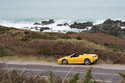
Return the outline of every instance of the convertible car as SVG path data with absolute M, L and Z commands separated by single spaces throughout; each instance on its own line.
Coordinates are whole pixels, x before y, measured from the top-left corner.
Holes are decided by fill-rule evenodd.
M 90 65 L 92 63 L 96 62 L 98 60 L 98 56 L 95 54 L 84 54 L 80 55 L 75 53 L 73 54 L 68 56 L 58 59 L 58 63 L 61 64 L 81 64 Z

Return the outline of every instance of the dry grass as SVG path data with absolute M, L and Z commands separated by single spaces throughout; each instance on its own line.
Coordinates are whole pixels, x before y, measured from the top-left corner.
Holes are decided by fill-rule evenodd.
M 111 48 L 115 51 L 116 50 L 117 51 L 121 51 L 125 52 L 125 42 L 124 44 L 125 40 L 124 39 L 120 39 L 120 38 L 109 35 L 104 34 L 100 33 L 80 33 L 78 34 L 69 34 L 70 37 L 75 38 L 79 37 L 86 40 L 93 42 L 97 44 L 105 46 L 109 48 Z
M 40 61 L 53 62 L 57 62 L 57 59 L 53 57 L 49 57 L 45 56 L 41 57 L 31 56 L 7 56 L 0 58 L 0 60 L 4 60 L 3 59 L 8 61 L 9 60 L 14 60 L 21 61 L 19 60 L 24 61 Z
M 125 40 L 115 37 L 103 34 L 98 34 L 90 33 L 92 34 L 84 33 L 85 34 L 81 33 L 77 34 L 77 33 L 66 34 L 50 33 L 45 33 L 35 32 L 24 30 L 15 29 L 11 29 L 4 27 L 0 26 L 1 33 L 0 34 L 0 45 L 2 52 L 2 56 L 11 56 L 26 57 L 30 56 L 31 57 L 33 56 L 38 58 L 49 57 L 51 58 L 52 57 L 56 59 L 61 57 L 66 56 L 73 53 L 80 53 L 78 54 L 87 53 L 94 53 L 98 54 L 99 58 L 104 62 L 108 62 L 116 64 L 120 63 L 124 64 L 125 62 L 125 51 L 124 53 L 125 47 Z M 81 40 L 76 39 L 80 36 Z M 24 39 L 24 40 L 21 39 L 25 38 Z M 63 40 L 62 38 L 63 36 Z M 26 41 L 25 39 L 26 37 Z

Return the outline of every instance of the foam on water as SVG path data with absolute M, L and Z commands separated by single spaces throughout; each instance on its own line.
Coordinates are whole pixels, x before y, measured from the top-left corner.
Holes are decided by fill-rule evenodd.
M 76 32 L 80 32 L 84 30 L 82 29 L 78 29 L 74 28 L 72 29 L 68 26 L 57 26 L 57 24 L 61 24 L 68 23 L 69 24 L 74 23 L 70 20 L 55 20 L 55 23 L 47 25 L 34 25 L 35 22 L 18 22 L 4 21 L 0 21 L 0 25 L 10 27 L 14 27 L 20 29 L 25 29 L 33 31 L 40 31 L 40 28 L 44 27 L 48 27 L 51 29 L 49 30 L 45 30 L 42 32 L 59 32 L 64 33 L 70 31 Z M 37 29 L 33 28 L 36 27 L 37 27 Z M 33 27 L 32 29 L 30 28 Z
M 44 32 L 58 32 L 62 33 L 71 32 L 81 32 L 85 30 L 89 30 L 93 27 L 87 27 L 84 29 L 71 28 L 67 25 L 68 26 L 57 26 L 57 24 L 61 24 L 68 23 L 69 25 L 75 22 L 79 22 L 83 23 L 84 22 L 88 22 L 85 20 L 81 21 L 83 20 L 66 20 L 62 19 L 64 20 L 55 20 L 55 23 L 47 25 L 34 25 L 35 22 L 30 22 L 32 21 L 28 22 L 29 21 L 25 22 L 27 21 L 22 22 L 24 21 L 19 22 L 13 21 L 0 21 L 0 25 L 10 27 L 14 27 L 20 29 L 25 29 L 33 31 L 40 31 L 40 28 L 44 27 L 48 27 L 51 29 L 47 30 L 42 31 Z M 94 20 L 90 21 L 93 22 L 94 25 L 100 24 L 104 22 L 106 19 L 103 19 L 99 20 Z M 122 29 L 125 28 L 125 27 L 121 27 Z M 40 23 L 41 23 L 41 21 L 37 22 Z M 123 18 L 122 21 L 124 21 Z M 43 19 L 42 21 L 44 21 Z
M 31 27 L 32 25 L 32 23 L 28 22 L 16 22 L 4 21 L 0 21 L 0 25 L 9 27 L 13 27 L 21 29 L 24 29 L 26 27 Z
M 125 27 L 121 27 L 121 29 L 125 29 Z

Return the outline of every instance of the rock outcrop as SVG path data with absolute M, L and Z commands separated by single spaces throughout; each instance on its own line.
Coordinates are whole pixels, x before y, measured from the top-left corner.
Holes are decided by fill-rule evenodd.
M 75 22 L 74 23 L 70 25 L 67 23 L 61 24 L 57 24 L 57 26 L 69 26 L 70 28 L 85 29 L 87 29 L 82 32 L 93 33 L 103 33 L 118 37 L 125 39 L 125 28 L 122 27 L 125 27 L 125 22 L 124 22 L 120 20 L 114 20 L 108 19 L 106 20 L 101 24 L 95 25 L 94 26 L 92 22 L 79 23 Z M 56 22 L 52 19 L 48 20 L 50 21 L 42 21 L 41 23 L 37 22 L 33 24 L 35 25 L 46 25 L 51 24 Z M 31 29 L 39 30 L 39 28 L 41 32 L 45 30 L 49 30 L 51 28 L 47 27 L 39 27 L 35 26 L 37 27 L 32 27 Z M 89 27 L 93 27 L 90 29 L 89 31 Z M 88 30 L 87 28 L 88 26 Z
M 105 20 L 103 24 L 112 25 L 114 25 L 125 26 L 125 22 L 123 22 L 119 20 L 113 21 L 115 20 L 107 19 L 106 22 Z
M 35 23 L 33 24 L 35 25 L 40 25 L 42 24 L 37 22 Z
M 125 30 L 121 28 L 121 26 L 125 26 L 124 22 L 125 24 L 125 22 L 119 21 L 120 20 L 115 21 L 110 19 L 106 19 L 108 20 L 104 21 L 104 23 L 98 25 L 94 25 L 89 32 L 94 33 L 103 33 L 115 36 L 125 39 Z
M 57 24 L 57 26 L 69 26 L 69 24 L 67 23 L 63 23 L 65 24 Z
M 48 20 L 50 21 L 44 21 L 40 22 L 43 24 L 41 25 L 46 25 L 51 24 L 56 22 L 52 19 Z
M 40 30 L 41 32 L 45 30 L 49 30 L 51 28 L 47 27 L 41 27 Z
M 70 25 L 71 28 L 84 29 L 87 27 L 93 26 L 93 23 L 91 22 L 81 23 L 73 22 L 75 23 Z

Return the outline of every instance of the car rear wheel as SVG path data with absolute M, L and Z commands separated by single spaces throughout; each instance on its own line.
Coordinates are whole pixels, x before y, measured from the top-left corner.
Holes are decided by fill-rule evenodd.
M 86 65 L 90 65 L 91 63 L 89 59 L 85 59 L 84 64 Z
M 62 59 L 62 64 L 68 64 L 68 62 L 65 58 L 63 61 Z

